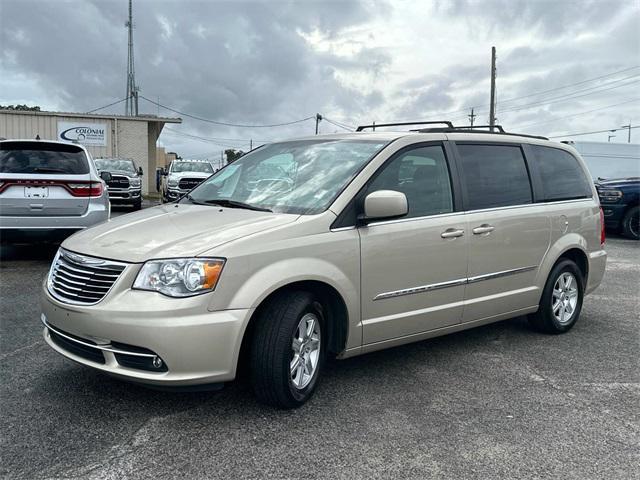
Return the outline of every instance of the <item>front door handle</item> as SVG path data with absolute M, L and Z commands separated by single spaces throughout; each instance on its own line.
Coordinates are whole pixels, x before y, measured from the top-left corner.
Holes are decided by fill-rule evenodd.
M 460 229 L 456 229 L 450 228 L 441 233 L 441 237 L 446 239 L 449 238 L 455 238 L 460 237 L 464 235 L 464 230 Z
M 495 227 L 491 225 L 487 224 L 484 224 L 480 226 L 473 229 L 473 234 L 477 235 L 484 234 L 488 234 L 494 231 Z

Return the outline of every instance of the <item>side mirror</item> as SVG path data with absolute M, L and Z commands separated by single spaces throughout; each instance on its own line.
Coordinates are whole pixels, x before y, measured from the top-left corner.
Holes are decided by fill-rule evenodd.
M 109 183 L 112 179 L 112 175 L 110 172 L 106 171 L 101 171 L 100 174 L 99 174 L 102 179 L 103 180 L 107 183 Z
M 405 194 L 401 192 L 390 190 L 379 190 L 371 193 L 366 196 L 364 202 L 364 216 L 360 219 L 366 222 L 375 219 L 387 219 L 405 216 L 408 212 L 408 203 Z
M 138 174 L 139 176 L 143 176 L 143 171 L 142 167 L 138 167 Z

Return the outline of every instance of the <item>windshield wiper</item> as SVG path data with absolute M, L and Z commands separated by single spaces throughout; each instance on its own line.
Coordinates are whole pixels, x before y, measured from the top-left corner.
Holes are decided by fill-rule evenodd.
M 238 201 L 226 199 L 214 199 L 212 200 L 205 200 L 203 203 L 211 205 L 217 205 L 225 207 L 235 208 L 239 208 L 257 211 L 268 212 L 273 212 L 270 209 L 257 206 Z

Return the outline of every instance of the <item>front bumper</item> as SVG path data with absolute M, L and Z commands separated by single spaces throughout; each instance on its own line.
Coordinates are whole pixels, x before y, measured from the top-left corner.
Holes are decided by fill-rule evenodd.
M 82 215 L 74 216 L 0 216 L 0 229 L 17 230 L 77 230 L 84 229 L 105 221 L 109 220 L 110 214 L 110 205 L 107 195 L 96 198 L 91 198 L 87 209 Z
M 235 378 L 237 362 L 243 334 L 253 310 L 229 310 L 214 312 L 208 312 L 205 304 L 199 309 L 193 307 L 193 298 L 188 299 L 192 305 L 180 309 L 176 308 L 183 299 L 172 299 L 155 293 L 126 290 L 109 301 L 110 295 L 97 305 L 78 307 L 61 303 L 49 295 L 45 288 L 42 300 L 42 320 L 45 325 L 44 338 L 53 349 L 74 361 L 126 380 L 158 386 L 175 387 L 202 385 L 229 381 Z M 160 368 L 153 369 L 154 356 L 161 359 Z M 118 310 L 115 301 L 127 310 Z M 142 296 L 146 296 L 144 308 L 141 302 Z M 68 337 L 61 341 L 60 335 Z
M 168 188 L 167 191 L 166 198 L 170 200 L 175 200 L 189 192 L 191 190 L 182 190 L 178 188 Z
M 603 210 L 604 218 L 605 222 L 605 226 L 611 228 L 618 228 L 622 221 L 627 205 L 623 204 L 600 203 Z
M 118 189 L 110 188 L 108 190 L 109 200 L 113 203 L 135 203 L 141 200 L 141 188 Z

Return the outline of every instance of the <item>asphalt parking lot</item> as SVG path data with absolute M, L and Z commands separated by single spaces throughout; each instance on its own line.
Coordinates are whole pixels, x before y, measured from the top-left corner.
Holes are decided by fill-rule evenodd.
M 234 383 L 217 393 L 166 393 L 120 382 L 62 358 L 43 342 L 39 317 L 39 290 L 57 246 L 5 246 L 0 253 L 0 475 L 4 478 L 361 478 L 528 478 L 637 479 L 640 456 L 640 244 L 617 237 L 608 238 L 609 263 L 603 285 L 586 299 L 580 321 L 570 333 L 556 337 L 531 332 L 523 317 L 447 336 L 331 364 L 313 400 L 297 411 L 277 411 L 256 403 L 245 380 Z

